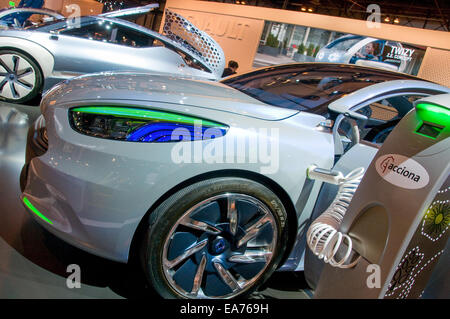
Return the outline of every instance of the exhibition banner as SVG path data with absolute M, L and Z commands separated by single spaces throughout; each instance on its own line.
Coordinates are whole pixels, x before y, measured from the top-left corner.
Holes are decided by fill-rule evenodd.
M 296 25 L 266 21 L 257 53 L 254 60 L 253 67 L 259 67 L 283 63 L 302 62 L 318 62 L 345 63 L 372 67 L 416 75 L 419 70 L 426 48 L 399 42 L 352 34 L 348 34 L 327 30 Z

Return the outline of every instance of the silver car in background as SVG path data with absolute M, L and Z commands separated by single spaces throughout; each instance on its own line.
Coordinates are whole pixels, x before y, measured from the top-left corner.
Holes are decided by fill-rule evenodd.
M 31 100 L 42 92 L 59 82 L 72 77 L 95 72 L 120 71 L 129 71 L 174 74 L 196 78 L 216 80 L 221 77 L 225 64 L 225 59 L 223 51 L 217 42 L 182 17 L 167 10 L 163 35 L 123 19 L 132 15 L 143 14 L 159 6 L 153 4 L 147 6 L 105 13 L 97 16 L 87 16 L 76 19 L 59 19 L 21 29 L 0 30 L 0 99 L 14 103 L 23 103 Z

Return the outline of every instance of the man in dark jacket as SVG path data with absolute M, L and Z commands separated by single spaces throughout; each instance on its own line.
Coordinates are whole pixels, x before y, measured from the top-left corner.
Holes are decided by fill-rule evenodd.
M 232 60 L 230 60 L 228 64 L 228 67 L 224 69 L 224 71 L 222 75 L 222 77 L 226 77 L 231 75 L 236 74 L 236 70 L 237 70 L 239 66 L 237 62 Z
M 11 15 L 6 17 L 4 21 L 9 25 L 15 24 L 16 20 L 18 25 L 23 25 L 26 20 L 33 14 L 31 13 L 22 12 L 20 13 L 15 13 Z M 40 9 L 42 8 L 44 4 L 44 0 L 21 0 L 19 4 L 18 3 L 17 8 L 31 8 Z

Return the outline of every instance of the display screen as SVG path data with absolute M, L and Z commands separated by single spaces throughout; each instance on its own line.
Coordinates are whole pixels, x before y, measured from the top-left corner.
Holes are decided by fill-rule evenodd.
M 432 125 L 425 123 L 423 123 L 417 130 L 416 132 L 422 135 L 423 135 L 427 136 L 431 138 L 435 138 L 439 135 L 442 130 L 442 128 Z

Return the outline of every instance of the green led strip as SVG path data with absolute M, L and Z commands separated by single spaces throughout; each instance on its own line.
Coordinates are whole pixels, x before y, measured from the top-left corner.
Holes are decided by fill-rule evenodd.
M 36 209 L 26 197 L 23 197 L 23 201 L 26 206 L 34 213 L 40 218 L 47 222 L 48 223 L 52 225 L 53 225 L 53 222 Z
M 92 114 L 109 115 L 119 117 L 135 119 L 146 120 L 160 120 L 169 122 L 173 122 L 193 125 L 196 124 L 200 124 L 205 126 L 218 127 L 224 127 L 224 125 L 219 123 L 214 122 L 188 116 L 178 114 L 159 111 L 151 110 L 147 110 L 134 108 L 120 107 L 98 107 L 93 106 L 89 107 L 78 107 L 71 110 L 74 112 L 88 113 Z
M 444 107 L 438 105 L 426 103 L 420 103 L 416 105 L 417 115 L 424 121 L 436 124 L 444 127 L 448 127 L 450 123 L 450 110 Z

